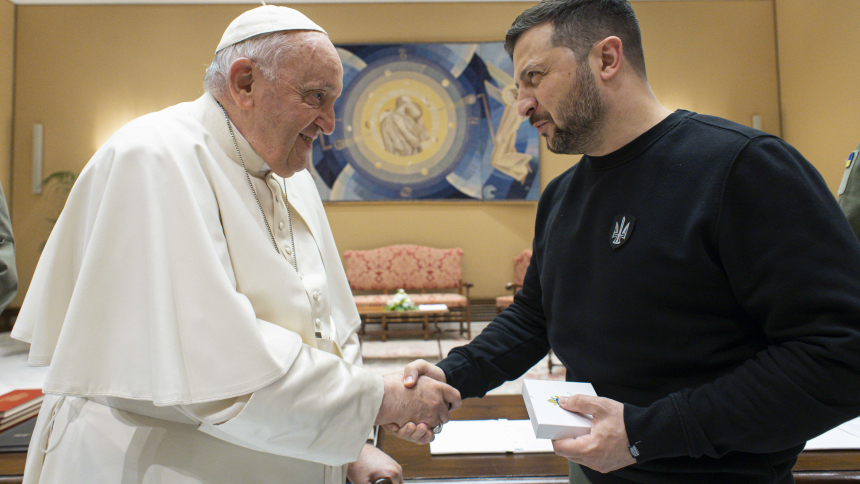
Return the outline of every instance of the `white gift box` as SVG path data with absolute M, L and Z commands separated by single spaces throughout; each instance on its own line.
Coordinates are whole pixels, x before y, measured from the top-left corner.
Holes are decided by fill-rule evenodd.
M 590 433 L 592 421 L 590 415 L 577 414 L 566 410 L 560 407 L 557 401 L 558 397 L 569 397 L 577 394 L 597 396 L 591 383 L 549 381 L 541 380 L 523 380 L 522 393 L 531 423 L 537 438 L 552 439 L 574 438 Z

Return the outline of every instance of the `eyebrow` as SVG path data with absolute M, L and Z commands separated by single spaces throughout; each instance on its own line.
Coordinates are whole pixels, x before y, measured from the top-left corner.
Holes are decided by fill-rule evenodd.
M 528 64 L 522 69 L 517 77 L 517 79 L 524 80 L 528 79 L 527 78 L 527 72 L 537 66 L 537 64 L 531 63 L 529 64 Z M 515 82 L 515 86 L 519 89 L 519 82 Z
M 316 83 L 310 83 L 304 88 L 307 90 L 330 90 L 334 89 L 335 85 L 327 83 L 321 85 Z

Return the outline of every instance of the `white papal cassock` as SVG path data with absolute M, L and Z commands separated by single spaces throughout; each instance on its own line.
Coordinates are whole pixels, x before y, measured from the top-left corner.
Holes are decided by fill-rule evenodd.
M 346 463 L 356 460 L 375 420 L 383 395 L 382 378 L 362 369 L 356 332 L 359 319 L 320 199 L 311 176 L 305 170 L 285 180 L 275 176 L 234 127 L 241 152 L 281 253 L 276 252 L 233 145 L 222 113 L 211 94 L 140 118 L 121 128 L 94 156 L 78 178 L 41 258 L 11 336 L 31 343 L 30 365 L 50 365 L 43 390 L 46 394 L 27 459 L 24 483 L 131 483 L 344 482 Z M 288 195 L 297 252 L 292 252 L 282 184 Z M 291 264 L 297 255 L 298 274 Z

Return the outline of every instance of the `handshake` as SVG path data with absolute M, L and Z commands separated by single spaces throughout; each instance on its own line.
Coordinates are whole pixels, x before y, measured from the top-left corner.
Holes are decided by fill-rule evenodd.
M 449 421 L 449 411 L 460 408 L 461 400 L 459 392 L 447 384 L 444 372 L 438 367 L 423 360 L 417 360 L 405 366 L 403 374 L 393 373 L 384 376 L 385 394 L 375 423 L 384 427 L 402 439 L 423 444 L 431 442 L 434 438 L 433 428 Z M 559 406 L 567 411 L 592 415 L 592 425 L 590 433 L 582 437 L 553 440 L 553 447 L 556 454 L 602 473 L 608 472 L 637 463 L 631 450 L 624 420 L 624 404 L 611 399 L 585 395 L 576 395 L 558 399 Z
M 397 372 L 384 375 L 384 395 L 375 423 L 384 427 L 403 439 L 422 444 L 430 443 L 434 438 L 434 427 L 437 433 L 441 430 L 441 425 L 449 421 L 449 412 L 460 407 L 461 401 L 459 391 L 447 384 L 444 372 L 439 368 L 423 360 L 416 360 L 405 367 L 403 374 Z

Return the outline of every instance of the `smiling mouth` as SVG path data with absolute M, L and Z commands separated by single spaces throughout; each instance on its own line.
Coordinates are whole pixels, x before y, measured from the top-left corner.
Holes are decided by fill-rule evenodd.
M 314 139 L 306 135 L 300 133 L 300 135 L 306 142 L 311 143 L 312 143 L 313 140 Z

